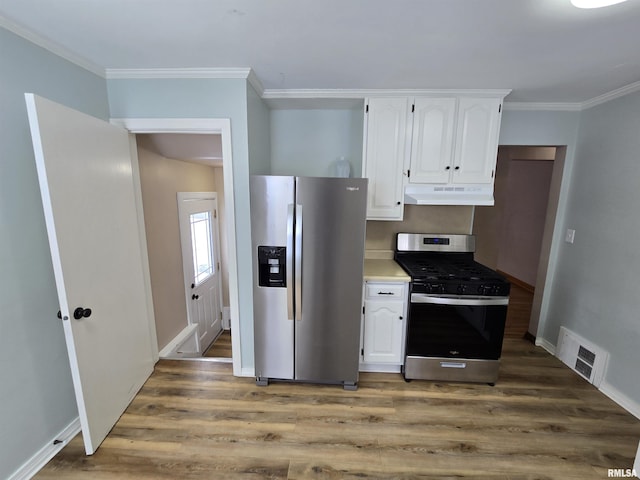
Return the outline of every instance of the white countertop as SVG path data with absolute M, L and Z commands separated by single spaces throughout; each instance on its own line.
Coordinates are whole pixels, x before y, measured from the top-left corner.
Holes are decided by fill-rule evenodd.
M 410 282 L 410 277 L 393 259 L 393 252 L 382 250 L 365 250 L 364 271 L 364 281 L 370 281 L 393 282 Z

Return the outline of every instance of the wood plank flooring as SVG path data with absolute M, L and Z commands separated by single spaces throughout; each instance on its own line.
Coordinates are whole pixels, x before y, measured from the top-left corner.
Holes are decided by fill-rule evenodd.
M 505 338 L 523 338 L 527 332 L 530 319 L 533 299 L 534 294 L 512 282 L 511 287 L 505 330 Z
M 280 383 L 258 388 L 252 379 L 232 377 L 230 363 L 160 360 L 154 372 L 97 452 L 91 457 L 85 456 L 79 434 L 34 478 L 39 479 L 361 479 L 500 479 L 504 480 L 605 479 L 609 468 L 631 468 L 640 436 L 640 421 L 618 406 L 545 351 L 522 339 L 506 338 L 500 376 L 497 386 L 419 381 L 404 382 L 400 374 L 361 373 L 358 391 L 348 392 L 337 386 Z
M 223 331 L 214 342 L 210 347 L 204 354 L 203 357 L 216 358 L 227 358 L 231 359 L 232 357 L 231 334 L 231 330 L 223 330 Z

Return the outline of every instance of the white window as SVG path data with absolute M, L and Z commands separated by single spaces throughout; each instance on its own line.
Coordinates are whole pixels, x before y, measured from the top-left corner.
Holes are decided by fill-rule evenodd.
M 197 285 L 203 282 L 214 273 L 214 266 L 215 262 L 212 245 L 211 230 L 211 211 L 195 213 L 190 215 L 190 221 L 194 271 L 194 283 Z

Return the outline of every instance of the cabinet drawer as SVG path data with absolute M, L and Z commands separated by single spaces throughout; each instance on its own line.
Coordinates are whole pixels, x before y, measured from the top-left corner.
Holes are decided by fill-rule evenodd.
M 376 298 L 391 298 L 404 299 L 404 284 L 377 284 L 373 283 L 366 285 L 366 290 L 365 294 L 367 299 Z

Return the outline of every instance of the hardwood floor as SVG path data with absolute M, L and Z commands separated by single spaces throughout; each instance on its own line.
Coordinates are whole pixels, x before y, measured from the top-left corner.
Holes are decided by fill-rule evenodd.
M 533 293 L 512 282 L 511 287 L 505 330 L 505 338 L 523 338 L 527 332 L 530 319 L 533 299 Z
M 231 330 L 223 330 L 223 331 L 209 348 L 203 355 L 203 357 L 216 358 L 227 358 L 232 359 Z
M 500 378 L 496 386 L 419 381 L 406 383 L 399 374 L 361 373 L 358 391 L 348 392 L 337 386 L 279 383 L 257 388 L 252 378 L 233 378 L 230 363 L 160 360 L 154 372 L 97 452 L 86 458 L 79 434 L 34 478 L 41 479 L 348 479 L 448 479 L 459 478 L 517 480 L 550 479 L 607 479 L 607 468 L 631 468 L 640 436 L 640 421 L 618 406 L 545 351 L 522 339 L 506 338 Z

